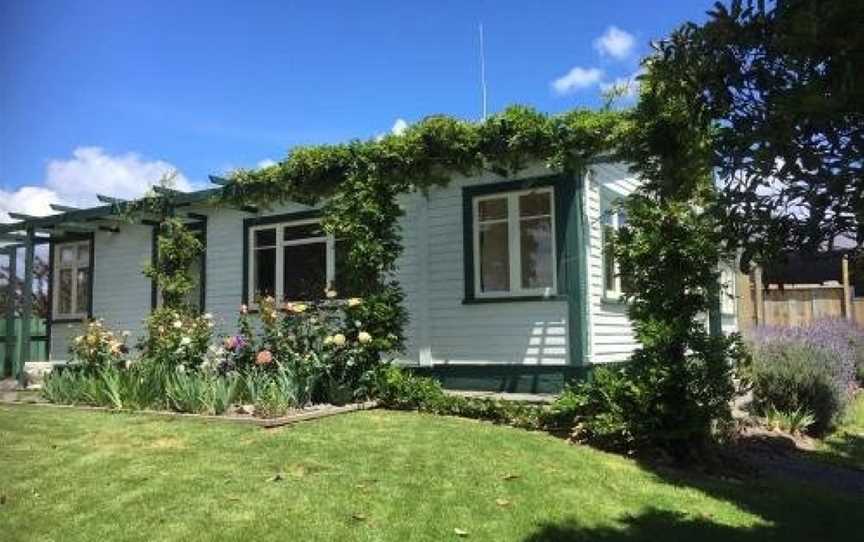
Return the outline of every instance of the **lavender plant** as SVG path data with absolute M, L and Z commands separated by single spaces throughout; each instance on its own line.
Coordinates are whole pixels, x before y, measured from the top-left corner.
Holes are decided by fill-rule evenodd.
M 755 405 L 758 414 L 764 415 L 773 410 L 785 412 L 808 411 L 813 413 L 815 420 L 811 428 L 813 433 L 822 433 L 829 429 L 850 403 L 856 384 L 856 365 L 860 367 L 864 353 L 864 332 L 845 320 L 822 320 L 807 326 L 795 327 L 758 327 L 750 338 L 753 360 L 750 377 L 752 381 Z

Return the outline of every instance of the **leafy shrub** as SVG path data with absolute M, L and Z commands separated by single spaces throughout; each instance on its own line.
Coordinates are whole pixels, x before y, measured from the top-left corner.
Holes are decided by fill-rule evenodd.
M 753 386 L 754 404 L 757 414 L 766 415 L 771 409 L 782 412 L 811 412 L 815 419 L 810 431 L 818 434 L 826 432 L 843 413 L 851 401 L 855 383 L 855 370 L 860 350 L 862 333 L 846 322 L 834 320 L 826 320 L 807 326 L 792 328 L 767 327 L 756 330 L 751 340 L 753 362 L 750 377 Z
M 359 317 L 364 301 L 358 298 L 335 300 L 335 292 L 327 291 L 327 300 L 314 303 L 286 303 L 280 308 L 271 296 L 258 301 L 261 324 L 260 332 L 256 332 L 246 307 L 241 307 L 238 325 L 240 333 L 224 340 L 223 348 L 227 354 L 225 365 L 245 373 L 255 368 L 265 371 L 282 373 L 280 379 L 291 378 L 297 405 L 306 405 L 315 398 L 332 402 L 344 402 L 355 398 L 366 375 L 381 363 L 382 352 L 392 344 L 377 337 L 365 330 Z
M 714 432 L 720 425 L 731 420 L 729 403 L 734 395 L 730 374 L 735 364 L 742 363 L 746 357 L 737 336 L 717 337 L 694 333 L 690 338 L 691 347 L 680 364 L 668 364 L 663 349 L 654 347 L 636 350 L 628 363 L 618 367 L 597 367 L 587 381 L 579 383 L 563 394 L 553 410 L 560 425 L 566 425 L 566 417 L 573 416 L 573 438 L 608 449 L 627 451 L 657 447 L 665 449 L 681 461 L 700 453 L 698 447 L 706 445 Z M 693 446 L 692 450 L 682 449 L 687 442 Z
M 418 376 L 392 365 L 380 371 L 377 378 L 376 396 L 381 404 L 389 408 L 407 410 L 416 410 L 441 415 L 449 415 L 490 421 L 528 429 L 541 429 L 547 426 L 548 407 L 530 404 L 484 398 L 474 398 L 446 393 L 439 382 L 433 378 Z
M 815 415 L 803 409 L 799 409 L 789 412 L 785 412 L 778 410 L 773 406 L 768 408 L 765 414 L 765 422 L 769 427 L 794 434 L 802 434 L 808 431 L 816 421 Z
M 130 333 L 125 331 L 118 336 L 111 330 L 105 327 L 102 320 L 93 320 L 85 323 L 85 334 L 75 337 L 69 351 L 73 362 L 94 371 L 107 366 L 122 363 L 123 356 L 129 352 L 126 342 Z

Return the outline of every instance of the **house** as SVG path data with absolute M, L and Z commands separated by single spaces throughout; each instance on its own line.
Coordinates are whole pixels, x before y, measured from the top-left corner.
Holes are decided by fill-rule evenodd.
M 490 173 L 468 178 L 458 177 L 445 187 L 402 196 L 404 250 L 396 274 L 405 291 L 409 318 L 406 350 L 398 356 L 401 362 L 441 378 L 452 387 L 539 391 L 559 389 L 566 378 L 583 372 L 592 365 L 625 361 L 637 345 L 620 294 L 620 280 L 609 247 L 610 235 L 627 220 L 612 205 L 637 187 L 637 180 L 624 164 L 600 160 L 591 164 L 585 175 L 574 179 L 537 166 L 509 179 Z M 215 207 L 208 202 L 215 190 L 171 194 L 178 211 L 199 233 L 207 248 L 196 270 L 197 289 L 190 301 L 213 315 L 219 333 L 233 332 L 239 306 L 266 292 L 282 299 L 305 299 L 322 295 L 326 285 L 339 285 L 340 246 L 318 228 L 319 211 L 292 202 L 269 209 Z M 117 219 L 117 202 L 104 197 L 105 206 L 81 210 L 58 207 L 60 214 L 44 217 L 16 216 L 21 222 L 0 226 L 0 233 L 25 232 L 24 244 L 47 243 L 51 254 L 49 358 L 65 360 L 71 342 L 87 318 L 102 318 L 111 329 L 131 331 L 133 338 L 142 335 L 144 319 L 158 301 L 157 288 L 141 271 L 154 256 L 156 226 L 144 220 L 129 224 Z M 726 330 L 736 326 L 734 310 L 721 316 Z

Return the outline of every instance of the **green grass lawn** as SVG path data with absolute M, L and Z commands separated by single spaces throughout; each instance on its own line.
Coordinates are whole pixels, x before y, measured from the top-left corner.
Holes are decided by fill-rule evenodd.
M 630 541 L 635 540 L 761 541 L 766 540 L 851 540 L 860 535 L 861 499 L 814 488 L 765 482 L 742 482 L 688 477 L 649 469 L 627 459 L 567 443 L 550 436 L 468 420 L 380 410 L 355 413 L 273 430 L 218 422 L 25 406 L 0 406 L 0 540 L 36 540 L 282 540 L 566 540 Z M 455 530 L 468 531 L 463 539 Z
M 837 429 L 821 443 L 817 451 L 818 455 L 831 461 L 840 464 L 864 469 L 864 391 L 859 391 L 855 401 L 847 413 L 843 421 Z

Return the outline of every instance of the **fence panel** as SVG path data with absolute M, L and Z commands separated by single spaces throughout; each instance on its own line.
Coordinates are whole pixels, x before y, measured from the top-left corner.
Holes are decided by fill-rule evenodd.
M 14 368 L 18 366 L 22 358 L 22 335 L 21 320 L 17 318 L 14 321 L 14 336 L 15 346 L 11 359 L 7 359 L 6 338 L 5 334 L 6 326 L 6 318 L 0 318 L 0 360 L 3 360 L 0 364 L 0 377 L 12 376 Z M 31 342 L 29 359 L 33 361 L 44 361 L 48 359 L 48 346 L 47 325 L 45 319 L 33 319 L 30 323 Z

